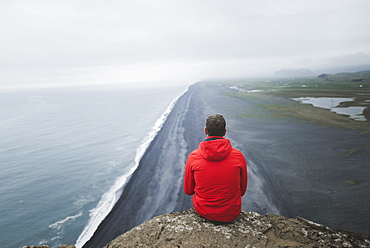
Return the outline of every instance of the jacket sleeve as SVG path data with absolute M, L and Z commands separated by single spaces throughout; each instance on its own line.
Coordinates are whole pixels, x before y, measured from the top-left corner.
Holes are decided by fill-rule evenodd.
M 248 172 L 247 167 L 246 160 L 243 154 L 240 155 L 242 155 L 241 164 L 241 173 L 240 184 L 241 196 L 242 196 L 246 193 L 248 182 Z
M 185 170 L 184 175 L 184 191 L 187 195 L 191 195 L 194 194 L 195 182 L 194 178 L 194 174 L 191 167 L 191 160 L 189 156 L 186 162 Z

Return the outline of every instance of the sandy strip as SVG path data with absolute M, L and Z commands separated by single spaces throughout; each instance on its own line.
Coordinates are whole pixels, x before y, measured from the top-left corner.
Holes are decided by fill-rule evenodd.
M 228 136 L 246 155 L 258 170 L 258 174 L 264 177 L 264 189 L 275 190 L 271 201 L 277 205 L 280 213 L 288 217 L 300 216 L 336 229 L 352 231 L 368 235 L 370 234 L 370 200 L 369 196 L 370 184 L 370 138 L 360 130 L 343 129 L 325 125 L 308 123 L 308 121 L 287 116 L 279 116 L 270 109 L 260 108 L 266 104 L 274 104 L 275 98 L 269 98 L 249 97 L 242 99 L 231 97 L 224 93 L 230 90 L 222 85 L 215 86 L 204 84 L 201 97 L 206 100 L 209 108 L 208 113 L 215 112 L 223 113 L 228 121 Z M 255 210 L 252 202 L 259 198 L 254 195 L 255 191 L 251 182 L 247 195 L 244 199 L 244 210 Z M 283 104 L 279 100 L 278 104 Z
M 189 88 L 188 92 L 180 98 L 161 130 L 151 144 L 142 159 L 139 166 L 127 184 L 120 199 L 89 242 L 84 247 L 101 247 L 119 235 L 137 225 L 158 215 L 174 211 L 181 211 L 191 208 L 191 198 L 182 192 L 182 182 L 183 170 L 186 157 L 205 138 L 203 132 L 205 118 L 212 113 L 222 113 L 227 121 L 227 137 L 232 141 L 233 145 L 246 155 L 249 168 L 250 180 L 247 193 L 243 200 L 243 210 L 279 214 L 289 217 L 300 216 L 336 229 L 341 229 L 369 235 L 370 203 L 369 195 L 370 177 L 369 163 L 370 159 L 370 140 L 367 135 L 361 135 L 359 131 L 341 129 L 307 123 L 291 117 L 271 118 L 259 106 L 265 103 L 261 98 L 240 99 L 227 95 L 224 91 L 232 91 L 225 86 L 215 84 L 199 83 Z M 255 113 L 262 110 L 260 115 L 251 117 L 248 113 Z

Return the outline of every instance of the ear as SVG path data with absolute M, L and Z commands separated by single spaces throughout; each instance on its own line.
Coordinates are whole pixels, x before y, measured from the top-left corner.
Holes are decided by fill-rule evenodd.
M 204 128 L 204 132 L 207 136 L 208 135 L 208 131 L 207 128 Z
M 226 134 L 226 130 L 227 132 L 226 128 L 224 131 L 224 135 L 223 136 L 227 135 Z

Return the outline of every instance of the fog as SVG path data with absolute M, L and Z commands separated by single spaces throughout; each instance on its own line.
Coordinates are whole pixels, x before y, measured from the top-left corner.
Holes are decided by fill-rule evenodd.
M 272 76 L 276 70 L 286 69 L 307 68 L 316 73 L 370 69 L 370 31 L 367 26 L 370 21 L 370 2 L 366 0 L 308 0 L 296 1 L 292 0 L 230 1 L 223 0 L 217 1 L 174 0 L 96 1 L 79 0 L 49 1 L 36 0 L 30 1 L 9 1 L 1 0 L 0 19 L 0 87 L 73 85 L 118 83 L 129 85 L 139 81 L 167 80 L 174 83 L 176 80 L 225 77 L 251 77 Z

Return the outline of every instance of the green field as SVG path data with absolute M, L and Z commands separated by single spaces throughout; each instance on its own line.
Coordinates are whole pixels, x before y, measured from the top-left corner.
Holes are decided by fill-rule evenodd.
M 266 104 L 259 104 L 259 108 L 258 113 L 259 117 L 264 116 L 268 116 L 268 118 L 275 118 L 283 116 L 299 118 L 304 121 L 341 128 L 350 129 L 362 130 L 364 134 L 370 134 L 370 70 L 361 72 L 353 73 L 323 74 L 318 77 L 312 78 L 275 78 L 239 80 L 223 80 L 221 83 L 229 87 L 233 87 L 236 92 L 224 92 L 231 96 L 241 98 L 258 98 L 265 100 Z M 327 109 L 315 107 L 309 104 L 302 104 L 290 99 L 301 97 L 335 97 L 352 98 L 353 101 L 341 103 L 339 107 L 349 107 L 353 106 L 366 107 L 362 114 L 366 119 L 366 121 L 357 121 L 352 119 L 347 116 L 334 113 Z M 256 113 L 245 114 L 249 118 L 258 117 Z M 266 115 L 264 113 L 275 113 Z

